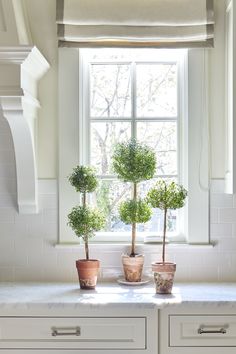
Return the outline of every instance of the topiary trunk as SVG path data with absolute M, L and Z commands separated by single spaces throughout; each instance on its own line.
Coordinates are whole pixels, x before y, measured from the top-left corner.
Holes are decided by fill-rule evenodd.
M 88 244 L 88 240 L 87 236 L 84 240 L 85 248 L 86 260 L 89 260 L 89 249 Z M 86 194 L 85 191 L 82 195 L 82 200 L 83 206 L 85 209 L 86 205 Z
M 166 236 L 167 220 L 167 210 L 165 207 L 164 212 L 164 219 L 163 234 L 163 242 L 162 257 L 162 262 L 165 263 L 165 252 Z
M 133 257 L 135 257 L 135 251 L 136 235 L 136 223 L 134 223 L 136 222 L 132 223 L 132 241 L 131 252 L 130 256 Z M 133 200 L 136 201 L 137 199 L 137 183 L 134 183 L 133 186 Z

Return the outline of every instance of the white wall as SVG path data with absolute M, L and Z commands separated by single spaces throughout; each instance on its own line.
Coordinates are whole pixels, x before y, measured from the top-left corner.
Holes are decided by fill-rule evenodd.
M 40 84 L 39 95 L 42 106 L 38 121 L 38 154 L 39 176 L 45 179 L 40 181 L 40 211 L 38 215 L 28 216 L 18 214 L 16 210 L 16 180 L 13 147 L 9 129 L 5 120 L 0 119 L 0 281 L 21 281 L 25 280 L 46 281 L 69 281 L 77 279 L 74 264 L 75 259 L 83 256 L 83 249 L 59 249 L 54 247 L 58 236 L 58 213 L 56 180 L 49 180 L 57 177 L 57 50 L 55 20 L 55 0 L 40 1 L 34 0 L 26 0 L 33 40 L 51 64 L 50 70 Z M 236 196 L 226 195 L 212 192 L 211 199 L 211 240 L 218 243 L 214 248 L 203 248 L 193 247 L 188 249 L 172 246 L 168 248 L 169 258 L 177 263 L 177 280 L 194 281 L 236 281 Z M 210 54 L 209 74 L 210 80 L 210 103 L 212 162 L 212 176 L 221 179 L 224 175 L 224 65 L 223 0 L 216 0 L 216 47 Z M 102 265 L 101 276 L 113 278 L 122 273 L 120 266 L 120 249 L 109 246 L 92 247 L 91 254 L 101 259 Z M 157 246 L 149 246 L 144 248 L 146 256 L 145 265 L 145 272 L 150 272 L 150 262 L 156 260 L 160 251 Z M 222 188 L 222 181 L 215 181 L 212 186 L 219 185 L 219 192 Z
M 214 49 L 209 50 L 209 65 L 208 69 L 209 75 L 209 106 L 210 130 L 211 160 L 211 174 L 212 178 L 225 178 L 225 102 L 225 84 L 224 80 L 225 76 L 225 26 L 224 20 L 225 8 L 225 0 L 214 0 L 215 14 L 215 19 L 216 23 L 215 30 L 215 45 Z
M 44 1 L 32 0 L 25 0 L 29 20 L 29 24 L 31 31 L 31 35 L 33 42 L 45 57 L 51 66 L 50 70 L 47 73 L 41 80 L 39 86 L 39 100 L 41 103 L 41 110 L 39 110 L 38 119 L 38 139 L 37 150 L 38 172 L 39 178 L 56 178 L 57 174 L 57 68 L 58 62 L 56 24 L 56 0 L 48 0 Z
M 55 247 L 58 235 L 58 220 L 57 189 L 55 180 L 39 180 L 40 211 L 38 215 L 19 215 L 16 211 L 16 189 L 15 184 L 16 178 L 13 146 L 9 129 L 6 121 L 1 118 L 0 123 L 0 281 L 76 281 L 77 277 L 74 263 L 76 259 L 83 256 L 83 249 L 81 245 L 77 249 L 69 248 L 59 249 Z M 236 281 L 236 196 L 226 195 L 218 192 L 222 189 L 222 181 L 213 181 L 215 191 L 211 197 L 211 241 L 217 244 L 213 247 L 203 247 L 193 246 L 187 249 L 179 246 L 168 246 L 168 259 L 177 262 L 177 280 L 186 281 Z M 100 245 L 91 246 L 91 256 L 100 259 L 102 264 L 101 277 L 113 279 L 122 274 L 120 256 L 123 250 L 120 246 Z M 159 260 L 161 253 L 160 246 L 150 245 L 148 246 L 140 247 L 140 252 L 145 251 L 145 273 L 150 273 L 150 265 L 152 261 Z

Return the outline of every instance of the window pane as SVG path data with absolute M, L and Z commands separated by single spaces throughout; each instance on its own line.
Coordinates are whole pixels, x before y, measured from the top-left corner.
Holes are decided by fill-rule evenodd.
M 152 217 L 148 223 L 144 224 L 139 224 L 137 228 L 139 232 L 149 232 L 152 234 L 157 234 L 162 236 L 163 234 L 163 211 L 159 209 L 153 209 L 153 213 Z M 177 222 L 178 218 L 178 210 L 168 210 L 167 217 L 167 232 L 176 233 L 178 232 L 178 226 Z M 145 198 L 149 190 L 154 187 L 156 182 L 157 182 L 157 179 L 152 179 L 154 180 L 147 181 L 140 183 L 138 189 L 139 195 L 143 198 Z M 177 182 L 177 178 L 169 178 L 164 180 L 168 181 L 173 181 Z
M 101 210 L 102 210 L 106 218 L 106 225 L 102 231 L 107 232 L 131 232 L 131 226 L 127 225 L 120 221 L 119 214 L 119 204 L 123 201 L 131 198 L 131 183 L 124 183 L 114 180 L 100 180 L 99 185 L 93 197 L 92 203 L 96 205 Z M 159 209 L 153 209 L 153 214 L 150 221 L 144 224 L 137 224 L 137 232 L 149 232 L 147 233 L 162 235 L 163 231 L 163 212 Z M 167 231 L 173 233 L 177 233 L 177 226 L 178 211 L 174 210 L 169 210 L 168 212 Z M 153 180 L 140 183 L 138 187 L 138 192 L 140 197 L 145 198 L 149 189 L 153 187 L 157 180 L 153 178 Z
M 90 108 L 90 115 L 93 117 L 131 117 L 131 99 L 130 70 L 130 66 L 122 64 L 99 65 L 93 64 L 91 67 L 91 71 Z
M 119 205 L 123 200 L 131 198 L 131 185 L 128 183 L 123 183 L 119 181 L 111 180 L 100 180 L 98 188 L 94 197 L 95 198 L 94 202 L 100 210 L 102 210 L 106 218 L 106 224 L 103 231 L 115 231 L 115 232 L 119 231 L 123 232 L 131 230 L 130 225 L 126 225 L 120 221 L 119 217 L 119 213 L 118 211 Z
M 131 123 L 125 122 L 92 122 L 91 125 L 91 159 L 90 164 L 96 168 L 99 175 L 104 175 L 112 173 L 111 168 L 111 159 L 114 145 L 118 142 L 124 141 L 129 139 L 131 135 Z
M 172 117 L 177 115 L 177 64 L 150 64 L 148 65 L 137 65 L 137 117 Z
M 157 163 L 157 175 L 177 175 L 177 122 L 137 122 L 137 136 L 138 140 L 152 147 L 156 151 Z

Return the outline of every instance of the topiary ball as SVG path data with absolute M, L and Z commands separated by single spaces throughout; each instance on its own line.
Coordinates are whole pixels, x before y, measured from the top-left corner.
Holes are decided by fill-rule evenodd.
M 139 223 L 144 223 L 150 220 L 152 213 L 151 209 L 147 203 L 146 201 L 139 199 L 137 200 L 131 200 L 125 201 L 120 204 L 119 211 L 121 220 L 126 224 Z
M 78 166 L 74 168 L 72 173 L 68 178 L 71 185 L 75 187 L 76 191 L 82 193 L 89 193 L 94 192 L 98 185 L 98 181 L 95 173 L 95 169 L 91 167 L 85 166 Z
M 156 159 L 155 152 L 151 148 L 144 144 L 139 143 L 135 139 L 131 139 L 130 141 L 117 144 L 115 147 L 113 156 L 112 157 L 112 164 L 114 172 L 119 176 L 117 177 L 121 179 L 125 182 L 131 182 L 136 183 L 153 178 L 156 170 Z
M 187 190 L 185 190 L 183 186 L 178 184 L 173 181 L 169 183 L 162 179 L 160 179 L 152 189 L 150 189 L 147 195 L 147 202 L 154 208 L 158 208 L 163 210 L 172 209 L 172 210 L 181 208 L 184 206 L 186 197 L 187 197 Z
M 87 239 L 94 236 L 94 232 L 101 230 L 104 227 L 105 223 L 105 219 L 101 212 L 97 209 L 86 206 L 77 206 L 72 209 L 72 210 L 68 215 L 68 224 L 73 230 L 78 237 L 82 237 L 83 239 Z

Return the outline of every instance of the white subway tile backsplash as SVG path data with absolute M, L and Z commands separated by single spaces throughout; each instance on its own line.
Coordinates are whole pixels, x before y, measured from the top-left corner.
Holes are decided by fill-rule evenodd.
M 40 179 L 39 182 L 38 187 L 39 195 L 53 195 L 54 197 L 57 196 L 57 183 L 54 179 L 50 179 L 44 180 L 46 179 Z
M 16 209 L 17 204 L 16 195 L 12 194 L 0 194 L 0 208 L 3 207 L 10 207 L 14 209 Z
M 226 236 L 232 236 L 232 229 L 233 227 L 231 223 L 211 223 L 210 226 L 210 235 L 212 239 L 216 238 L 221 237 L 219 238 Z
M 211 193 L 211 194 L 215 194 L 215 193 L 219 194 L 223 194 L 224 193 L 225 185 L 224 180 L 222 179 L 212 179 L 211 182 L 211 187 L 210 185 Z
M 27 281 L 34 282 L 40 282 L 44 281 L 43 271 L 42 267 L 37 267 L 39 266 L 34 267 L 31 265 L 27 265 L 29 266 L 21 267 L 15 267 L 15 281 L 20 282 L 29 282 Z
M 219 222 L 222 223 L 236 223 L 236 208 L 221 208 L 219 211 Z
M 218 194 L 220 193 L 214 194 L 212 192 L 210 200 L 211 206 L 213 206 L 215 208 L 233 208 L 233 195 L 221 193 L 222 194 Z
M 211 208 L 210 211 L 210 222 L 213 223 L 218 223 L 219 217 L 219 212 L 218 208 Z
M 192 282 L 194 277 L 194 281 L 199 282 L 215 282 L 219 281 L 219 266 L 215 266 L 217 267 L 211 265 L 210 262 L 207 265 L 207 266 L 203 264 L 195 264 L 195 262 L 192 262 L 188 265 L 185 266 L 189 266 L 191 279 Z
M 236 237 L 236 223 L 233 223 L 232 226 L 232 236 L 235 237 Z
M 2 143 L 0 140 L 0 162 L 1 164 L 8 163 L 14 163 L 15 161 L 14 150 L 12 149 L 8 149 L 4 147 L 2 147 Z
M 7 194 L 12 195 L 16 195 L 16 179 L 14 178 L 0 178 L 0 195 L 5 194 L 3 195 Z
M 0 178 L 15 178 L 15 165 L 12 163 L 1 163 L 0 161 Z
M 14 223 L 14 219 L 15 213 L 14 209 L 9 207 L 1 207 L 0 210 L 0 223 Z
M 236 238 L 230 237 L 224 237 L 224 242 L 220 242 L 219 245 L 219 251 L 225 251 L 234 252 L 236 255 Z
M 13 281 L 77 281 L 77 274 L 75 266 L 75 260 L 84 257 L 84 249 L 82 244 L 75 249 L 61 249 L 54 246 L 58 240 L 58 221 L 57 196 L 52 181 L 49 182 L 50 188 L 47 187 L 46 181 L 43 181 L 43 194 L 40 194 L 40 213 L 35 215 L 19 215 L 16 211 L 14 206 L 9 205 L 6 198 L 7 207 L 0 207 L 0 281 L 6 280 Z M 233 207 L 229 207 L 229 198 L 220 197 L 216 192 L 215 197 L 211 198 L 211 225 L 210 229 L 211 239 L 217 241 L 217 245 L 212 248 L 197 248 L 192 247 L 186 250 L 180 247 L 167 247 L 167 260 L 173 261 L 177 263 L 176 281 L 219 281 L 236 280 L 236 219 L 233 223 L 236 211 Z M 123 275 L 121 263 L 121 253 L 129 250 L 129 246 L 124 246 L 123 251 L 118 247 L 106 245 L 102 248 L 93 245 L 90 251 L 91 257 L 99 258 L 101 262 L 101 269 L 100 276 L 104 281 L 113 279 Z M 146 245 L 145 257 L 144 274 L 151 276 L 151 262 L 161 260 L 161 245 Z M 142 253 L 143 247 L 138 245 L 138 251 Z M 6 192 L 5 196 L 12 196 Z M 228 270 L 224 274 L 224 269 Z
M 45 208 L 43 211 L 42 215 L 43 219 L 43 223 L 46 224 L 48 224 L 58 222 L 58 209 L 50 208 Z
M 0 282 L 13 282 L 15 280 L 15 276 L 14 267 L 4 267 L 0 266 Z
M 39 196 L 39 206 L 40 210 L 46 209 L 50 209 L 52 208 L 57 209 L 58 207 L 58 199 L 56 194 L 42 194 L 40 195 Z

